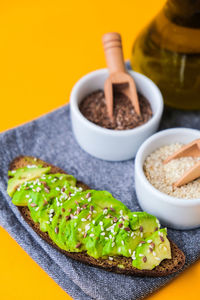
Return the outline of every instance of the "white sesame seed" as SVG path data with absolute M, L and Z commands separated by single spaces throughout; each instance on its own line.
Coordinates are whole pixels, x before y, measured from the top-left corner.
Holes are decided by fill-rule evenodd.
M 93 220 L 92 223 L 95 224 L 95 220 Z
M 78 217 L 79 216 L 74 216 L 74 219 L 77 219 Z
M 102 232 L 101 235 L 104 236 L 105 234 L 105 232 Z
M 151 243 L 152 242 L 151 238 L 150 240 L 147 240 L 147 243 Z
M 159 257 L 155 257 L 156 260 L 160 261 L 161 259 Z
M 102 226 L 103 224 L 102 220 L 101 222 L 100 220 L 99 225 Z
M 115 246 L 115 242 L 113 242 L 112 245 L 113 248 Z
M 89 197 L 88 200 L 88 202 L 91 202 L 91 197 Z
M 131 249 L 127 250 L 129 251 L 129 254 L 131 254 Z
M 121 244 L 124 245 L 124 241 L 122 239 Z
M 35 208 L 35 211 L 38 211 L 39 209 L 39 207 Z
M 140 252 L 139 257 L 143 257 L 145 255 L 141 253 Z
M 27 195 L 26 194 L 26 198 L 29 198 L 31 196 Z
M 81 232 L 81 228 L 78 228 L 78 231 Z
M 153 252 L 153 256 L 156 256 L 156 252 L 154 250 Z
M 84 222 L 87 220 L 84 218 L 82 218 L 81 221 Z
M 93 237 L 94 237 L 94 234 L 92 233 L 88 236 Z

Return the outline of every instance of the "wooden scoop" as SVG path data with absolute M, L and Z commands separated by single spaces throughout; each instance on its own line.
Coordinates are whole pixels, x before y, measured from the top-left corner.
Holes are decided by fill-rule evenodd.
M 132 77 L 126 72 L 123 55 L 121 38 L 120 34 L 116 33 L 108 33 L 103 36 L 103 43 L 106 60 L 110 75 L 106 80 L 104 86 L 104 91 L 105 95 L 108 114 L 111 120 L 113 119 L 113 87 L 115 87 L 119 90 L 129 98 L 137 114 L 140 116 L 140 108 L 135 83 Z
M 165 164 L 169 162 L 173 159 L 190 156 L 193 157 L 199 157 L 200 155 L 200 139 L 197 139 L 183 147 L 172 155 L 167 158 L 163 163 Z M 192 181 L 200 177 L 200 162 L 198 162 L 190 169 L 184 173 L 182 177 L 173 184 L 174 186 L 179 187 Z

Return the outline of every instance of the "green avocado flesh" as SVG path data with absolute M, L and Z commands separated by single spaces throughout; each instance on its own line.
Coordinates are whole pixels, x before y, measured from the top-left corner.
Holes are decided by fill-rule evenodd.
M 157 218 L 145 212 L 131 212 L 124 204 L 113 197 L 109 192 L 92 190 L 83 191 L 82 188 L 76 186 L 76 180 L 73 176 L 59 173 L 55 174 L 51 174 L 51 167 L 45 168 L 33 165 L 22 168 L 15 171 L 8 171 L 9 178 L 7 192 L 12 198 L 13 205 L 22 206 L 28 206 L 33 221 L 40 224 L 41 231 L 48 232 L 50 237 L 60 248 L 70 252 L 85 252 L 96 259 L 101 258 L 110 259 L 114 256 L 120 256 L 131 257 L 133 266 L 139 269 L 152 269 L 159 264 L 164 259 L 171 259 L 171 253 L 170 244 L 166 236 L 167 232 L 166 229 L 159 229 L 160 225 Z

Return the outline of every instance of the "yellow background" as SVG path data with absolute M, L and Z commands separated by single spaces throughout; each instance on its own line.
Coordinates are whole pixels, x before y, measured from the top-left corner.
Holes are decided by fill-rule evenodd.
M 60 106 L 65 104 L 69 99 L 70 92 L 73 85 L 81 76 L 88 72 L 105 66 L 104 56 L 101 43 L 102 34 L 109 31 L 118 31 L 122 34 L 125 58 L 129 58 L 133 41 L 138 33 L 151 19 L 163 5 L 164 0 L 101 0 L 65 1 L 57 0 L 23 0 L 1 0 L 0 5 L 0 105 L 0 132 L 26 122 Z M 0 299 L 5 300 L 24 299 L 51 300 L 55 299 L 64 300 L 71 299 L 20 247 L 4 230 L 0 227 Z M 155 294 L 147 299 L 153 300 L 164 299 L 198 299 L 200 271 L 200 263 L 198 262 L 178 278 Z

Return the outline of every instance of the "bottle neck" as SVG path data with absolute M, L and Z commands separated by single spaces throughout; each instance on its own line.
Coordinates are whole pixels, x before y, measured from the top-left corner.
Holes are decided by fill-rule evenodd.
M 167 18 L 168 18 L 174 23 L 180 26 L 188 27 L 193 28 L 200 28 L 200 0 L 168 0 L 165 5 L 164 8 L 164 12 Z

